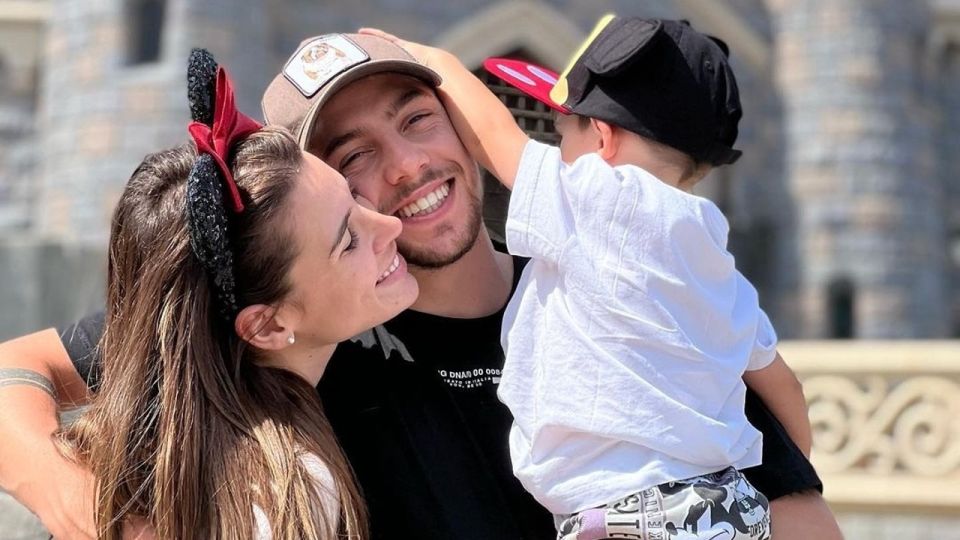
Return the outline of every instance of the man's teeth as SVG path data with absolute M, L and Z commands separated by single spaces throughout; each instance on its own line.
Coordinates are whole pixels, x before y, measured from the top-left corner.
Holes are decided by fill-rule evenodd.
M 449 187 L 445 182 L 432 192 L 408 205 L 402 208 L 398 212 L 399 216 L 406 218 L 425 215 L 429 214 L 439 208 L 442 202 L 449 194 Z
M 389 268 L 380 275 L 377 281 L 378 284 L 388 277 L 399 268 L 400 264 L 400 260 L 398 255 L 395 256 Z

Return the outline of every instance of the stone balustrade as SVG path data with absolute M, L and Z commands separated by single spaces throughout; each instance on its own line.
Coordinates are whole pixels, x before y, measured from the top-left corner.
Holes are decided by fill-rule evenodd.
M 835 508 L 868 508 L 872 510 L 960 512 L 960 341 L 798 341 L 781 343 L 780 351 L 803 383 L 814 433 L 813 460 L 826 485 L 825 496 Z

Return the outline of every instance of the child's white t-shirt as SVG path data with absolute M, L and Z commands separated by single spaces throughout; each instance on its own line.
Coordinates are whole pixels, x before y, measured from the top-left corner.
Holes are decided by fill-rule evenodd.
M 759 307 L 756 289 L 735 269 L 733 256 L 726 250 L 728 224 L 713 202 L 672 188 L 637 166 L 610 166 L 595 154 L 585 155 L 569 166 L 563 163 L 558 149 L 531 140 L 525 147 L 509 205 L 505 236 L 510 253 L 532 258 L 505 313 L 501 340 L 507 357 L 498 395 L 515 416 L 509 439 L 515 475 L 540 503 L 555 514 L 569 514 L 605 504 L 649 487 L 733 467 L 742 469 L 761 463 L 761 434 L 745 419 L 743 371 L 764 368 L 775 358 L 777 337 L 767 317 Z

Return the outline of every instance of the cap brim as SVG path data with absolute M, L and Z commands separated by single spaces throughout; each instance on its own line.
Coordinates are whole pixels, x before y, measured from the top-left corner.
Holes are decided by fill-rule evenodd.
M 297 140 L 301 148 L 306 149 L 312 133 L 317 114 L 326 102 L 339 91 L 350 84 L 362 78 L 379 73 L 396 73 L 415 77 L 435 87 L 439 86 L 442 80 L 440 76 L 433 70 L 421 64 L 412 61 L 396 59 L 370 61 L 355 67 L 334 78 L 312 98 L 314 102 L 304 118 L 296 134 Z
M 551 99 L 550 92 L 556 84 L 559 78 L 557 74 L 551 70 L 538 65 L 523 61 L 514 59 L 490 57 L 483 61 L 483 66 L 486 71 L 502 80 L 511 86 L 562 114 L 570 114 L 570 110 Z

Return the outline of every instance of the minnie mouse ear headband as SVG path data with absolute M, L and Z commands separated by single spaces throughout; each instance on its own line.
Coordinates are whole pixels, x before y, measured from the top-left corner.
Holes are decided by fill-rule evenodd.
M 736 81 L 728 60 L 729 48 L 719 39 L 697 32 L 688 22 L 607 15 L 600 20 L 560 75 L 541 67 L 514 60 L 491 58 L 483 63 L 487 71 L 559 112 L 600 119 L 687 153 L 698 161 L 718 165 L 734 163 L 742 153 L 732 148 L 738 136 L 738 124 L 742 113 Z
M 189 105 L 192 119 L 188 130 L 196 145 L 198 154 L 188 178 L 186 202 L 191 245 L 195 254 L 211 278 L 219 300 L 222 315 L 231 323 L 238 310 L 233 269 L 233 256 L 230 246 L 228 228 L 230 220 L 228 210 L 236 215 L 244 210 L 243 201 L 228 164 L 233 145 L 261 128 L 260 124 L 237 110 L 232 85 L 225 70 L 217 64 L 210 53 L 203 49 L 193 49 L 189 57 L 187 75 Z

